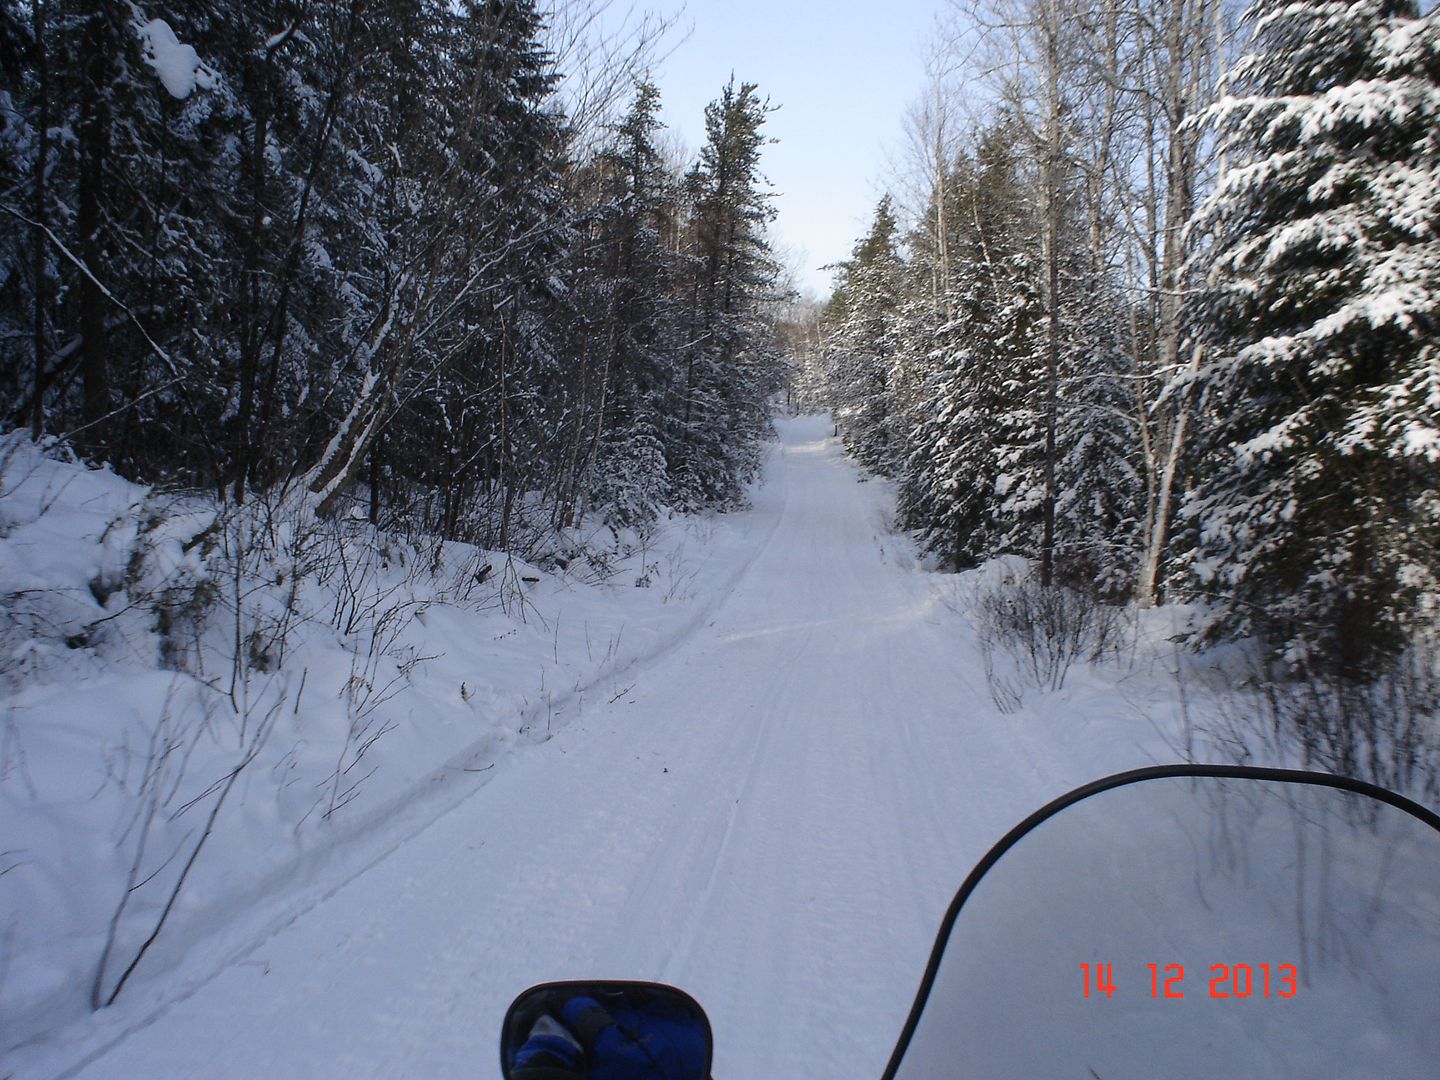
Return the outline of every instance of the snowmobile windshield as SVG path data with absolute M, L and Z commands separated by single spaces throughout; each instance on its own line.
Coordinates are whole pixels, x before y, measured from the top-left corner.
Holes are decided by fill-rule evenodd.
M 1428 1076 L 1440 1055 L 1440 818 L 1368 785 L 1272 771 L 1229 769 L 1230 775 L 1182 775 L 1101 781 L 1090 794 L 1058 801 L 1013 831 L 967 881 L 949 914 L 922 991 L 886 1076 L 1104 1078 L 1251 1076 L 1313 1078 Z

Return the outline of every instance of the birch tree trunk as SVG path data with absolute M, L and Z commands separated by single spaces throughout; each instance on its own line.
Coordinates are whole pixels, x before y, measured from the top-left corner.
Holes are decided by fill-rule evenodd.
M 1185 349 L 1184 302 L 1188 287 L 1185 227 L 1193 211 L 1202 172 L 1200 132 L 1189 122 L 1215 93 L 1219 42 L 1213 37 L 1216 0 L 1179 0 L 1159 6 L 1157 33 L 1150 40 L 1158 89 L 1156 105 L 1164 125 L 1165 155 L 1161 184 L 1151 184 L 1151 205 L 1160 204 L 1163 218 L 1156 255 L 1155 340 L 1154 356 L 1158 377 L 1175 391 L 1161 398 L 1169 439 L 1152 446 L 1152 452 L 1164 452 L 1150 470 L 1156 484 L 1144 533 L 1146 540 L 1137 585 L 1138 600 L 1143 608 L 1158 604 L 1164 559 L 1193 400 L 1186 386 L 1199 361 L 1199 346 L 1192 347 L 1188 363 L 1181 364 Z

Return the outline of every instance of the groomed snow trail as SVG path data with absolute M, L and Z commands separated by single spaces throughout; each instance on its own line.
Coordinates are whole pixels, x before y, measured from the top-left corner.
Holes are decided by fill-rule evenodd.
M 668 654 L 623 679 L 631 692 L 589 705 L 551 740 L 520 752 L 473 796 L 222 972 L 71 1074 L 86 1077 L 496 1076 L 499 1023 L 512 995 L 535 981 L 592 976 L 665 980 L 687 988 L 705 1005 L 716 1031 L 718 1080 L 765 1077 L 874 1077 L 882 1070 L 909 1005 L 942 912 L 969 866 L 1020 816 L 1086 776 L 994 709 L 961 621 L 939 604 L 931 576 L 916 570 L 905 541 L 884 531 L 886 495 L 880 484 L 861 484 L 820 417 L 787 421 L 750 515 L 759 550 L 712 620 Z

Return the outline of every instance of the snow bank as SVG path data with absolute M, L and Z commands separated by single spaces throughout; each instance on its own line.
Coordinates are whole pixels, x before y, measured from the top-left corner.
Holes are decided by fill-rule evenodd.
M 628 668 L 684 635 L 724 594 L 746 547 L 725 519 L 669 521 L 647 538 L 596 527 L 568 531 L 541 566 L 455 542 L 408 541 L 353 522 L 317 521 L 303 504 L 224 511 L 208 500 L 166 495 L 38 449 L 18 433 L 0 441 L 0 817 L 7 823 L 0 856 L 0 1004 L 7 1047 L 69 1022 L 112 995 L 158 925 L 163 929 L 135 968 L 131 987 L 171 970 L 194 942 L 232 923 L 270 893 L 302 895 L 323 885 L 320 872 L 408 816 L 416 828 L 489 779 L 512 750 L 558 731 L 587 696 L 615 695 Z

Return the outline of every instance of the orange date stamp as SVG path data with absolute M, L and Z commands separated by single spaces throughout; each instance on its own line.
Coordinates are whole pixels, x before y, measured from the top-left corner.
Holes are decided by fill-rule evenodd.
M 1192 996 L 1213 999 L 1291 999 L 1298 993 L 1298 970 L 1295 964 L 1236 964 L 1216 963 L 1208 967 L 1208 988 L 1192 989 Z M 1150 997 L 1159 1000 L 1186 999 L 1186 970 L 1183 964 L 1145 964 L 1149 974 Z M 1109 998 L 1117 991 L 1112 963 L 1082 963 L 1082 997 L 1089 998 L 1093 995 Z

